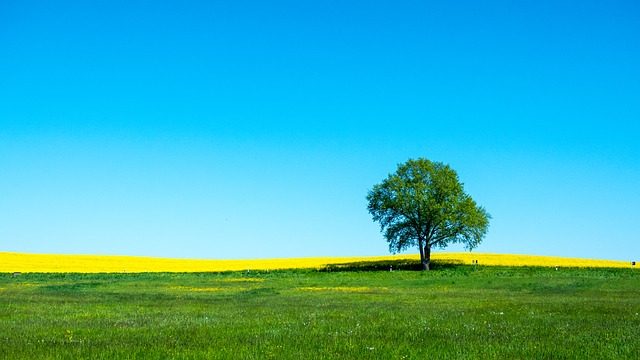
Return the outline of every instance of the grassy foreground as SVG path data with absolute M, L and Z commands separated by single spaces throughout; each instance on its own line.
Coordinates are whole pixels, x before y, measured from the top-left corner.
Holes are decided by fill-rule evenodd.
M 15 359 L 270 359 L 452 359 L 518 359 L 634 359 L 640 352 L 640 275 L 631 269 L 522 267 L 479 267 L 440 261 L 431 272 L 404 270 L 389 272 L 389 261 L 368 261 L 313 270 L 245 271 L 213 273 L 57 274 L 27 273 L 20 276 L 0 273 L 0 358 Z M 398 262 L 394 268 L 412 268 L 417 262 Z

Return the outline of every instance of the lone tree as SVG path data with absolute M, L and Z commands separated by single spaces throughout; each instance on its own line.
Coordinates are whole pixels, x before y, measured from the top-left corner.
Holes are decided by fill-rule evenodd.
M 418 246 L 423 270 L 430 270 L 430 256 L 432 247 L 444 248 L 453 243 L 463 243 L 467 249 L 472 250 L 480 243 L 488 230 L 490 215 L 483 207 L 476 205 L 475 201 L 465 192 L 456 172 L 449 165 L 420 158 L 416 160 L 410 159 L 405 163 L 399 165 L 396 173 L 390 175 L 381 183 L 374 186 L 367 194 L 368 209 L 374 220 L 380 223 L 381 231 L 389 244 L 389 248 L 392 253 L 400 252 L 412 246 Z

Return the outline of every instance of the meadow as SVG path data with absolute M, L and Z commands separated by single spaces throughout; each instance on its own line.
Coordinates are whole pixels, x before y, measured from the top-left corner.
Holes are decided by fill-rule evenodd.
M 640 274 L 630 268 L 592 267 L 512 266 L 472 266 L 459 259 L 436 261 L 431 272 L 414 271 L 420 266 L 415 259 L 392 259 L 337 262 L 307 269 L 192 272 L 82 273 L 26 272 L 16 277 L 11 271 L 0 274 L 0 358 L 15 359 L 322 359 L 519 359 L 635 359 L 640 352 Z

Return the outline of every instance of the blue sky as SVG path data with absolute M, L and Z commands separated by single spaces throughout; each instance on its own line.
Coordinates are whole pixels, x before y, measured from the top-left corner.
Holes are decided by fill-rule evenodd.
M 439 2 L 413 1 L 185 1 L 90 1 L 29 2 L 8 0 L 0 3 L 0 251 L 137 255 L 198 258 L 254 258 L 388 254 L 388 246 L 366 210 L 366 192 L 409 158 L 423 157 L 448 163 L 457 171 L 468 193 L 494 216 L 488 234 L 477 251 L 633 260 L 640 260 L 639 210 L 640 206 L 640 5 L 633 1 Z

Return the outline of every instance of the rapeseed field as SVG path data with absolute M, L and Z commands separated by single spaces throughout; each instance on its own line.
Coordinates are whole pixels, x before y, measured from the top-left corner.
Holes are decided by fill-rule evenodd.
M 0 252 L 0 272 L 9 273 L 17 272 L 26 273 L 132 273 L 155 272 L 207 272 L 267 270 L 292 269 L 318 269 L 329 265 L 364 262 L 409 260 L 419 261 L 419 255 L 398 255 L 367 257 L 326 257 L 224 260 L 182 259 L 127 256 L 36 254 Z M 502 266 L 589 267 L 623 268 L 632 266 L 628 261 L 619 261 L 542 256 L 457 252 L 432 253 L 432 261 L 450 262 L 460 264 L 472 264 L 477 261 L 477 266 Z

